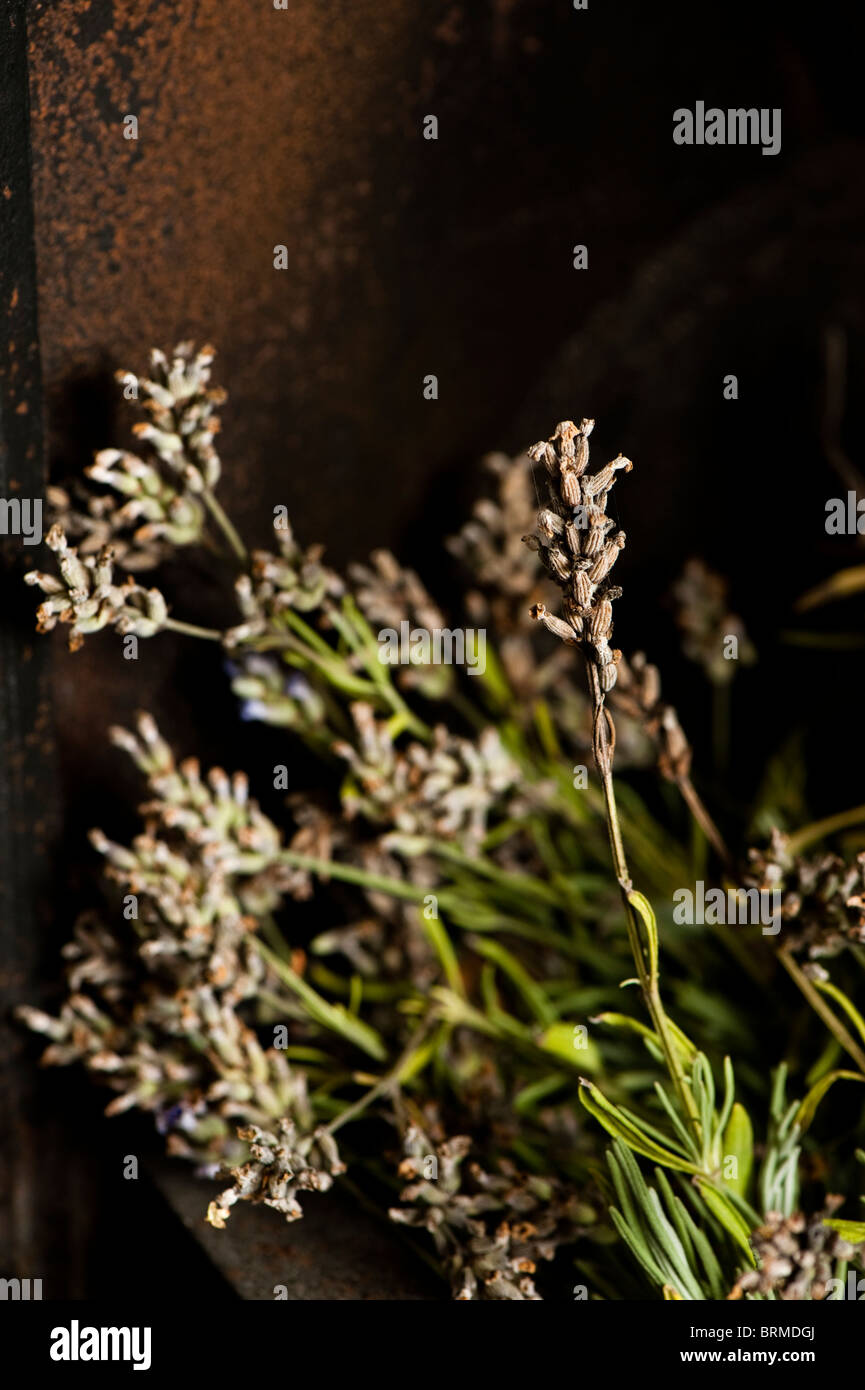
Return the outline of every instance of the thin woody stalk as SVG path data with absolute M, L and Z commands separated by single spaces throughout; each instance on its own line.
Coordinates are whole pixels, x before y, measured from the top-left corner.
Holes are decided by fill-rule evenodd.
M 436 1014 L 432 1013 L 426 1016 L 413 1032 L 409 1040 L 396 1062 L 387 1073 L 357 1100 L 349 1105 L 324 1127 L 327 1133 L 332 1134 L 347 1123 L 351 1122 L 366 1111 L 371 1103 L 387 1095 L 398 1091 L 402 1083 L 405 1072 L 415 1060 L 434 1027 L 440 1024 L 440 1020 Z
M 699 1141 L 700 1127 L 696 1104 L 687 1081 L 660 996 L 656 965 L 647 961 L 639 917 L 632 899 L 632 887 L 617 809 L 612 773 L 615 728 L 604 697 L 615 686 L 622 653 L 611 648 L 613 601 L 622 593 L 607 578 L 627 540 L 623 531 L 612 531 L 614 520 L 606 514 L 607 498 L 619 471 L 630 471 L 633 463 L 620 455 L 598 473 L 588 474 L 589 438 L 595 422 L 585 418 L 578 426 L 570 421 L 560 423 L 552 437 L 528 450 L 531 458 L 544 464 L 548 479 L 548 505 L 538 512 L 538 533 L 526 538 L 562 592 L 564 619 L 553 616 L 541 604 L 534 607 L 531 614 L 568 645 L 578 647 L 586 657 L 593 710 L 593 752 L 603 786 L 607 822 L 614 866 L 625 909 L 629 942 L 643 996 L 681 1107 Z
M 695 1102 L 684 1074 L 680 1057 L 672 1037 L 660 994 L 658 976 L 647 964 L 642 938 L 640 921 L 630 899 L 632 885 L 619 822 L 612 771 L 612 758 L 615 745 L 615 728 L 610 714 L 606 707 L 597 667 L 588 663 L 589 686 L 593 707 L 593 748 L 595 761 L 602 782 L 613 863 L 625 910 L 629 942 L 644 1000 L 657 1036 L 682 1109 L 695 1131 L 699 1134 L 699 1119 Z
M 240 536 L 212 489 L 206 487 L 201 494 L 203 500 L 211 515 L 227 541 L 241 566 L 245 568 L 249 562 L 248 552 Z
M 838 1042 L 848 1053 L 865 1076 L 865 1054 L 844 1025 L 831 1009 L 798 964 L 789 949 L 785 947 L 778 950 L 778 958 L 805 998 Z
M 693 784 L 689 774 L 685 774 L 675 778 L 676 785 L 692 816 L 707 840 L 712 846 L 725 869 L 732 871 L 734 866 L 732 858 L 720 832 Z

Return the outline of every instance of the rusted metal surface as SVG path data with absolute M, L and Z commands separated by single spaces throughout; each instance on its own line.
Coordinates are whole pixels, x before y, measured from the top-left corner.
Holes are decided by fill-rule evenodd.
M 324 538 L 337 556 L 357 555 L 413 524 L 432 480 L 442 467 L 499 444 L 511 407 L 589 308 L 633 270 L 645 249 L 690 209 L 736 183 L 765 177 L 760 159 L 690 167 L 669 140 L 669 89 L 681 80 L 683 59 L 640 4 L 582 16 L 540 0 L 504 0 L 472 7 L 443 0 L 294 0 L 285 11 L 264 0 L 229 7 L 221 0 L 35 0 L 31 7 L 33 143 L 43 349 L 54 461 L 80 464 L 114 427 L 118 396 L 103 379 L 107 367 L 136 365 L 147 346 L 187 335 L 215 341 L 235 406 L 226 411 L 224 445 L 235 471 L 225 484 L 244 521 L 264 537 L 271 503 L 286 502 L 308 537 Z M 710 62 L 720 68 L 734 51 L 742 82 L 770 58 L 755 20 L 753 53 L 721 32 Z M 573 272 L 570 247 L 578 240 L 591 244 L 590 274 Z M 438 403 L 422 400 L 422 378 L 431 371 L 441 378 Z M 430 111 L 439 118 L 439 140 L 422 139 L 422 118 Z M 287 246 L 288 270 L 273 270 L 273 246 Z M 124 139 L 124 115 L 138 116 L 138 139 Z M 784 77 L 775 65 L 766 84 L 777 88 Z
M 442 538 L 462 519 L 463 479 L 480 452 L 514 442 L 511 411 L 591 308 L 622 285 L 652 243 L 722 188 L 764 177 L 767 160 L 684 161 L 669 139 L 669 101 L 688 71 L 683 53 L 641 5 L 578 12 L 540 0 L 496 0 L 475 7 L 444 0 L 295 0 L 283 11 L 264 0 L 229 6 L 222 0 L 33 0 L 29 7 L 34 179 L 42 348 L 53 475 L 80 471 L 95 449 L 126 435 L 130 418 L 109 373 L 118 366 L 138 368 L 148 347 L 189 336 L 217 343 L 219 378 L 232 392 L 224 414 L 225 497 L 251 540 L 265 541 L 274 504 L 287 504 L 303 541 L 323 540 L 338 564 L 386 543 L 439 569 Z M 176 692 L 188 674 L 176 643 L 165 638 L 130 669 L 106 644 L 88 644 L 71 665 L 56 642 L 58 717 L 67 782 L 90 770 L 104 730 L 104 691 L 121 720 L 140 704 L 157 707 L 185 736 L 189 720 Z M 732 32 L 720 32 L 710 54 L 692 56 L 691 81 L 735 63 L 739 81 L 783 88 L 785 71 L 756 20 L 746 53 Z M 574 272 L 571 247 L 590 244 L 590 273 Z M 439 400 L 424 401 L 421 382 L 429 372 L 439 376 Z M 426 113 L 439 119 L 439 140 L 421 138 Z M 288 270 L 272 268 L 276 245 L 287 247 Z M 124 139 L 124 116 L 138 119 L 138 139 Z M 212 687 L 219 669 L 204 664 Z
M 212 1191 L 180 1164 L 155 1164 L 150 1172 L 161 1192 L 237 1295 L 244 1300 L 271 1301 L 278 1297 L 290 1301 L 439 1301 L 448 1299 L 446 1286 L 384 1223 L 361 1211 L 338 1191 L 309 1195 L 302 1220 L 288 1224 L 276 1213 L 260 1207 L 237 1210 L 222 1232 L 206 1224 L 202 1215 Z
M 188 336 L 214 341 L 221 350 L 220 373 L 231 389 L 235 408 L 226 412 L 224 445 L 235 471 L 225 484 L 244 520 L 266 535 L 265 502 L 284 500 L 309 530 L 338 548 L 374 542 L 412 514 L 444 447 L 452 406 L 430 411 L 420 396 L 423 372 L 438 371 L 452 402 L 472 399 L 470 325 L 431 314 L 435 296 L 427 280 L 428 256 L 436 255 L 444 280 L 466 285 L 445 238 L 449 220 L 442 208 L 438 225 L 417 225 L 432 212 L 421 195 L 426 179 L 440 179 L 441 147 L 420 139 L 421 95 L 457 48 L 440 5 L 302 0 L 279 12 L 266 0 L 230 8 L 218 0 L 71 0 L 62 6 L 37 2 L 31 11 L 34 152 L 45 370 L 58 456 L 76 461 L 114 421 L 116 397 L 109 394 L 95 410 L 96 377 L 110 365 L 137 365 L 146 346 Z M 287 246 L 289 269 L 273 269 L 273 246 Z M 138 116 L 138 139 L 124 140 L 124 115 Z M 377 483 L 376 510 L 361 506 L 373 476 Z M 91 380 L 76 417 L 74 397 Z M 482 225 L 476 210 L 462 221 Z
M 35 646 L 28 602 L 22 601 L 20 536 L 0 536 L 0 902 L 0 1277 L 41 1278 L 63 1263 L 67 1272 L 67 1289 L 80 1288 L 82 1243 L 70 1197 L 82 1175 L 80 1155 L 61 1152 L 62 1128 L 57 1118 L 46 1113 L 44 1089 L 35 1075 L 25 1038 L 9 1017 L 12 1008 L 32 995 L 50 949 L 51 870 L 56 798 L 47 685 L 48 652 Z M 43 492 L 42 428 L 27 130 L 27 78 L 24 5 L 6 5 L 0 18 L 0 60 L 4 75 L 0 90 L 0 478 L 0 499 L 37 499 Z

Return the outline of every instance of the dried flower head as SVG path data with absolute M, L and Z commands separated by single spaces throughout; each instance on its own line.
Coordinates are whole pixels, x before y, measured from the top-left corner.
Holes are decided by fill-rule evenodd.
M 52 630 L 58 622 L 70 625 L 69 648 L 73 651 L 80 649 L 86 635 L 112 625 L 118 632 L 148 638 L 165 628 L 168 618 L 168 609 L 164 598 L 157 588 L 144 589 L 129 578 L 120 585 L 114 581 L 114 553 L 111 547 L 105 547 L 96 555 L 81 559 L 76 548 L 69 545 L 61 528 L 55 523 L 46 535 L 46 544 L 57 556 L 60 578 L 35 570 L 24 575 L 26 583 L 37 586 L 48 596 L 37 611 L 37 631 L 44 632 Z
M 461 559 L 475 587 L 469 597 L 476 611 L 489 616 L 499 634 L 522 631 L 525 607 L 544 585 L 539 580 L 538 563 L 523 543 L 523 537 L 534 522 L 536 507 L 531 468 L 522 458 L 512 459 L 501 452 L 484 457 L 483 465 L 497 482 L 496 496 L 482 498 L 474 504 L 471 520 L 464 525 L 458 534 L 447 541 L 448 548 Z
M 242 574 L 235 585 L 236 596 L 244 621 L 225 633 L 225 642 L 229 649 L 259 639 L 284 633 L 284 616 L 290 609 L 305 614 L 322 606 L 327 599 L 339 597 L 343 591 L 342 582 L 336 573 L 320 563 L 324 547 L 314 546 L 304 549 L 297 543 L 287 522 L 276 520 L 273 530 L 279 553 L 260 550 L 253 553 L 251 574 Z
M 148 420 L 135 426 L 134 431 L 139 438 L 150 443 L 160 460 L 183 478 L 189 490 L 197 494 L 215 486 L 221 474 L 221 465 L 213 441 L 221 426 L 216 410 L 227 399 L 223 388 L 210 387 L 211 366 L 216 350 L 208 346 L 196 351 L 192 342 L 178 344 L 171 359 L 157 349 L 151 353 L 151 378 L 139 378 L 142 405 L 148 414 Z M 119 372 L 118 378 L 124 382 L 130 374 Z
M 578 646 L 597 669 L 601 692 L 609 692 L 615 684 L 621 653 L 611 648 L 612 626 L 612 602 L 622 591 L 610 584 L 608 577 L 625 542 L 625 532 L 612 530 L 614 522 L 606 513 L 607 498 L 619 471 L 630 471 L 633 464 L 621 455 L 595 474 L 588 474 L 589 440 L 595 421 L 584 418 L 578 426 L 570 421 L 561 422 L 550 439 L 530 448 L 529 457 L 545 466 L 549 504 L 537 514 L 537 531 L 526 539 L 530 547 L 537 550 L 548 573 L 563 593 L 564 620 L 549 613 L 544 604 L 534 605 L 533 616 L 568 645 Z
M 110 545 L 114 552 L 115 561 L 131 572 L 148 570 L 156 567 L 165 559 L 171 548 L 167 538 L 157 538 L 147 525 L 131 532 L 129 524 L 132 520 L 125 503 L 110 494 L 99 494 L 77 487 L 69 489 L 51 484 L 46 490 L 46 497 L 53 521 L 69 539 L 76 541 L 79 555 L 83 557 L 96 554 Z
M 259 722 L 278 727 L 290 728 L 305 736 L 316 736 L 324 731 L 326 708 L 324 700 L 303 673 L 282 663 L 272 656 L 239 648 L 224 665 L 231 679 L 231 689 L 240 701 L 240 716 L 242 720 Z
M 740 1275 L 734 1290 L 734 1297 L 757 1291 L 760 1295 L 786 1301 L 823 1300 L 827 1295 L 828 1281 L 833 1277 L 835 1261 L 848 1261 L 857 1254 L 857 1248 L 845 1241 L 830 1227 L 824 1224 L 843 1203 L 843 1197 L 833 1195 L 827 1197 L 823 1211 L 809 1217 L 797 1212 L 786 1218 L 775 1212 L 767 1214 L 765 1223 L 751 1234 L 751 1243 L 759 1264 L 759 1268 Z
M 194 493 L 165 478 L 157 468 L 131 453 L 118 449 L 104 449 L 97 453 L 93 464 L 86 470 L 87 476 L 112 488 L 128 500 L 111 518 L 115 528 L 136 527 L 133 538 L 138 554 L 130 546 L 129 551 L 134 567 L 143 568 L 143 556 L 162 556 L 172 547 L 200 543 L 205 521 L 205 509 Z
M 408 621 L 412 629 L 428 633 L 445 630 L 447 626 L 444 615 L 414 571 L 403 567 L 389 551 L 380 548 L 371 555 L 369 565 L 354 564 L 348 569 L 358 607 L 374 629 L 388 629 L 399 632 L 402 621 Z M 399 684 L 406 689 L 417 689 L 428 699 L 443 699 L 454 685 L 454 668 L 445 662 L 423 661 L 414 656 L 398 673 Z
M 263 1049 L 254 1033 L 227 1002 L 206 986 L 179 990 L 171 976 L 155 974 L 119 999 L 88 980 L 89 993 L 71 992 L 56 1018 L 34 1008 L 22 1007 L 16 1013 L 27 1026 L 52 1040 L 42 1057 L 43 1066 L 79 1063 L 117 1094 L 105 1110 L 110 1117 L 134 1108 L 153 1114 L 170 1154 L 197 1162 L 237 1161 L 245 1152 L 234 1136 L 237 1124 L 269 1124 L 306 1099 L 305 1077 L 287 1063 L 284 1053 L 275 1048 Z
M 571 681 L 569 653 L 557 648 L 541 655 L 531 632 L 526 630 L 525 613 L 534 604 L 552 601 L 556 591 L 542 569 L 537 555 L 523 541 L 535 521 L 537 507 L 532 479 L 532 465 L 527 457 L 512 459 L 501 452 L 485 456 L 483 464 L 496 483 L 495 495 L 481 498 L 474 505 L 472 518 L 446 545 L 461 560 L 472 586 L 466 595 L 466 607 L 473 621 L 489 626 L 496 634 L 497 654 L 516 700 L 529 702 L 542 693 L 555 708 L 556 722 L 578 742 L 585 741 L 586 725 L 591 723 L 585 692 Z
M 249 940 L 259 914 L 274 910 L 290 883 L 292 872 L 278 862 L 282 844 L 280 833 L 248 795 L 248 781 L 242 772 L 231 777 L 216 767 L 203 779 L 197 760 L 187 759 L 178 764 L 151 717 L 143 713 L 138 720 L 137 735 L 116 727 L 111 732 L 113 741 L 127 751 L 146 776 L 150 798 L 141 808 L 146 828 L 128 847 L 112 842 L 99 829 L 91 832 L 91 843 L 107 859 L 106 875 L 135 897 L 143 941 L 139 953 L 148 962 L 173 957 L 185 961 L 184 983 L 201 979 L 239 999 L 256 992 L 265 971 Z
M 357 603 L 371 624 L 383 627 L 398 627 L 402 620 L 408 618 L 414 625 L 429 630 L 446 626 L 444 616 L 415 572 L 400 565 L 392 553 L 384 548 L 371 553 L 369 565 L 353 564 L 349 568 Z
M 344 790 L 343 803 L 349 816 L 361 813 L 373 822 L 389 821 L 400 834 L 458 839 L 468 853 L 476 853 L 486 833 L 489 816 L 494 806 L 520 785 L 519 767 L 504 748 L 497 730 L 487 727 L 475 742 L 455 736 L 442 726 L 435 728 L 430 745 L 412 741 L 404 750 L 396 747 L 387 721 L 377 718 L 371 706 L 359 701 L 350 707 L 357 731 L 357 745 L 338 740 L 333 749 L 350 764 L 355 783 Z
M 668 780 L 677 781 L 688 776 L 691 764 L 692 750 L 682 729 L 675 709 L 662 699 L 660 676 L 657 668 L 648 662 L 644 654 L 638 651 L 629 661 L 622 657 L 618 667 L 618 678 L 612 700 L 615 709 L 639 725 L 656 746 L 659 770 Z
M 300 1132 L 292 1119 L 282 1118 L 275 1133 L 252 1126 L 238 1131 L 238 1137 L 250 1144 L 251 1161 L 229 1170 L 234 1184 L 222 1192 L 208 1207 L 207 1221 L 218 1229 L 224 1228 L 233 1206 L 240 1201 L 266 1205 L 280 1212 L 289 1223 L 304 1215 L 298 1199 L 299 1192 L 310 1191 L 325 1192 L 332 1186 L 333 1177 L 345 1172 L 345 1166 L 340 1159 L 335 1141 L 323 1126 L 308 1133 Z
M 738 666 L 724 655 L 729 639 L 735 637 L 737 662 L 746 665 L 754 664 L 756 652 L 746 633 L 742 619 L 728 610 L 729 582 L 710 568 L 701 559 L 691 558 L 672 589 L 677 624 L 683 636 L 683 651 L 688 658 L 701 666 L 711 682 L 717 685 L 729 684 Z
M 404 1135 L 404 1156 L 399 1166 L 400 1177 L 411 1179 L 400 1195 L 401 1206 L 390 1209 L 391 1220 L 429 1232 L 447 1272 L 455 1300 L 540 1301 L 533 1277 L 540 1261 L 552 1261 L 559 1246 L 575 1239 L 580 1229 L 592 1222 L 595 1214 L 559 1183 L 551 1179 L 522 1175 L 509 1163 L 501 1159 L 496 1172 L 490 1174 L 477 1162 L 465 1163 L 474 1146 L 466 1134 L 446 1139 L 435 1122 L 436 1143 L 417 1123 L 408 1126 Z
M 772 832 L 768 847 L 749 850 L 745 886 L 758 888 L 761 892 L 780 891 L 782 930 L 777 942 L 794 951 L 804 951 L 811 961 L 838 955 L 845 947 L 865 945 L 865 853 L 858 855 L 852 865 L 830 852 L 822 852 L 810 857 L 790 852 L 788 837 L 776 828 Z

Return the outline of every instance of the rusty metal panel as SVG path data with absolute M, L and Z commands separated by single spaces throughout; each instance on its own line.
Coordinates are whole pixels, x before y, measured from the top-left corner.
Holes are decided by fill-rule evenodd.
M 288 1224 L 277 1215 L 260 1207 L 243 1210 L 223 1231 L 216 1231 L 202 1220 L 203 1192 L 209 1191 L 180 1165 L 154 1164 L 153 1178 L 186 1229 L 200 1244 L 238 1297 L 248 1301 L 308 1301 L 445 1301 L 448 1289 L 383 1219 L 377 1220 L 336 1191 L 306 1202 L 303 1220 Z
M 62 1152 L 63 1128 L 57 1117 L 46 1113 L 46 1091 L 34 1073 L 29 1045 L 10 1019 L 11 1008 L 36 994 L 38 977 L 57 945 L 50 927 L 52 903 L 52 843 L 56 830 L 56 785 L 48 694 L 48 653 L 35 640 L 21 581 L 21 545 L 18 536 L 0 536 L 0 574 L 3 596 L 0 608 L 0 1276 L 39 1279 L 61 1264 L 66 1267 L 67 1289 L 81 1291 L 82 1239 L 71 1197 L 83 1176 L 79 1154 Z M 27 64 L 24 4 L 11 4 L 0 17 L 0 56 L 4 77 L 0 89 L 0 375 L 0 498 L 19 501 L 39 499 L 44 489 L 40 382 L 27 130 Z

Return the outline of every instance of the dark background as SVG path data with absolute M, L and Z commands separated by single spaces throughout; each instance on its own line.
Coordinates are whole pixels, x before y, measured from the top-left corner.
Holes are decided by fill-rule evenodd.
M 746 803 L 765 756 L 806 723 L 814 815 L 863 801 L 857 734 L 862 655 L 848 651 L 808 659 L 778 641 L 798 593 L 859 555 L 857 541 L 825 536 L 825 499 L 847 491 L 826 455 L 824 334 L 843 330 L 850 360 L 839 441 L 856 465 L 863 437 L 865 199 L 860 53 L 845 7 L 600 3 L 576 13 L 566 1 L 294 0 L 284 13 L 265 0 L 3 1 L 2 242 L 1 495 L 39 496 L 43 466 L 58 481 L 85 466 L 95 448 L 126 441 L 130 419 L 111 373 L 144 369 L 148 348 L 190 337 L 219 347 L 216 376 L 231 392 L 223 417 L 224 500 L 249 540 L 265 543 L 274 504 L 286 503 L 301 540 L 323 540 L 339 565 L 385 543 L 445 589 L 442 537 L 459 527 L 477 485 L 476 459 L 488 449 L 521 450 L 566 417 L 596 416 L 596 456 L 625 452 L 637 465 L 617 495 L 629 539 L 616 639 L 659 660 L 700 752 L 709 737 L 697 674 L 682 664 L 664 595 L 691 553 L 724 571 L 762 659 L 738 681 L 731 801 Z M 216 654 L 160 637 L 127 664 L 109 639 L 69 657 L 62 639 L 32 640 L 33 595 L 20 586 L 21 553 L 10 543 L 0 631 L 6 763 L 0 812 L 4 956 L 0 1273 L 43 1276 L 53 1295 L 101 1297 L 120 1276 L 126 1290 L 206 1292 L 214 1278 L 191 1239 L 182 1247 L 162 1198 L 118 1177 L 136 1130 L 100 1119 L 102 1098 L 71 1072 L 34 1076 L 35 1043 L 5 1022 L 15 1002 L 56 997 L 58 954 L 94 868 L 84 833 L 95 822 L 122 825 L 137 791 L 105 739 L 105 727 L 145 705 L 184 749 L 269 767 L 269 745 L 237 727 Z M 755 148 L 680 148 L 672 143 L 672 110 L 695 104 L 783 108 L 783 150 L 772 159 Z M 212 598 L 178 572 L 166 586 L 183 617 L 206 620 Z M 425 114 L 439 117 L 438 142 L 420 137 Z M 738 375 L 739 401 L 722 400 L 725 374 Z M 139 140 L 123 140 L 124 114 L 139 116 Z M 574 244 L 588 245 L 589 270 L 572 269 Z M 288 246 L 289 270 L 273 270 L 273 245 Z M 426 374 L 439 376 L 439 401 L 422 399 Z

